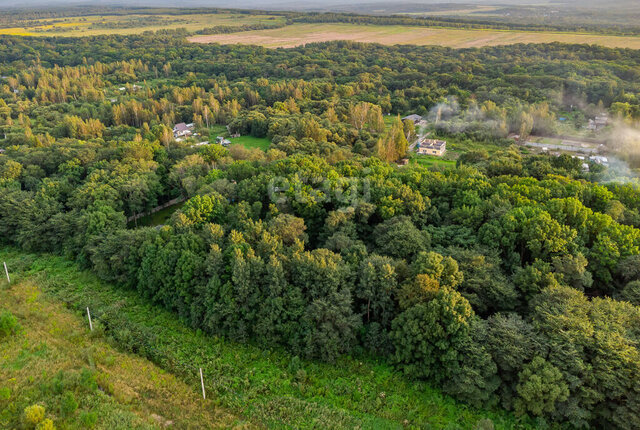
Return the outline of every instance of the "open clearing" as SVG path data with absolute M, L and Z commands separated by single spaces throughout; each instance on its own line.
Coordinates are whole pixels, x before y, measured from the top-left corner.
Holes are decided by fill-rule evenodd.
M 10 28 L 0 28 L 0 34 L 39 36 L 85 36 L 109 34 L 135 34 L 147 31 L 152 31 L 183 28 L 189 31 L 195 31 L 210 27 L 221 26 L 233 27 L 242 25 L 263 23 L 272 25 L 281 22 L 285 18 L 278 16 L 223 13 L 217 14 L 157 15 L 134 14 L 126 16 L 118 15 L 104 15 L 69 17 L 37 20 Z
M 237 44 L 254 44 L 272 48 L 281 47 L 288 48 L 315 42 L 338 40 L 381 43 L 387 45 L 405 44 L 422 45 L 438 45 L 456 48 L 465 48 L 523 43 L 549 43 L 554 42 L 596 44 L 609 47 L 618 47 L 640 49 L 640 37 L 599 35 L 582 33 L 566 33 L 455 29 L 402 26 L 381 26 L 350 24 L 322 24 L 296 24 L 277 29 L 259 30 L 228 34 L 196 36 L 188 38 L 191 42 L 204 43 Z

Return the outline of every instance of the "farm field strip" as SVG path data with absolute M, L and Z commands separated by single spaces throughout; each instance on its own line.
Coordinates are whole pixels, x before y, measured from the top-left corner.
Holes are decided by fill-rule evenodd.
M 403 26 L 375 26 L 371 25 L 323 23 L 319 24 L 297 24 L 275 29 L 259 30 L 227 34 L 194 36 L 189 38 L 190 42 L 203 43 L 240 44 L 253 44 L 273 48 L 281 47 L 286 48 L 298 46 L 308 43 L 338 40 L 346 40 L 358 42 L 371 42 L 389 45 L 405 44 L 422 45 L 437 45 L 455 48 L 466 48 L 524 43 L 548 43 L 555 42 L 596 44 L 608 47 L 640 49 L 640 37 L 600 35 L 583 33 L 543 32 L 533 32 L 498 30 L 455 29 Z
M 147 31 L 152 31 L 183 28 L 189 31 L 195 31 L 214 26 L 227 26 L 231 27 L 252 24 L 264 23 L 273 24 L 280 22 L 283 18 L 278 16 L 220 13 L 221 14 L 157 15 L 148 15 L 138 14 L 125 17 L 121 15 L 104 15 L 69 17 L 40 20 L 41 24 L 29 22 L 29 25 L 21 26 L 17 23 L 15 27 L 5 28 L 0 28 L 0 35 L 4 34 L 28 36 L 87 36 L 111 34 L 135 34 Z M 139 21 L 137 26 L 135 20 Z

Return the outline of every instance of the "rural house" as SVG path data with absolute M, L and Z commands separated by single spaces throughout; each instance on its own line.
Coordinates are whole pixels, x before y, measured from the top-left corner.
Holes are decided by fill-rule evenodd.
M 441 140 L 429 139 L 424 139 L 420 141 L 417 149 L 417 153 L 421 155 L 429 155 L 442 156 L 446 151 L 446 141 Z
M 415 114 L 411 114 L 401 119 L 404 121 L 405 120 L 410 120 L 414 122 L 414 125 L 416 125 L 420 123 L 423 119 L 420 115 Z
M 587 127 L 588 130 L 594 131 L 598 131 L 602 129 L 608 125 L 609 124 L 609 120 L 608 115 L 606 113 L 599 115 L 595 116 L 595 119 L 589 119 Z
M 173 133 L 175 138 L 182 137 L 187 137 L 192 135 L 192 130 L 194 126 L 191 122 L 191 124 L 181 123 L 179 123 L 175 125 L 173 129 Z

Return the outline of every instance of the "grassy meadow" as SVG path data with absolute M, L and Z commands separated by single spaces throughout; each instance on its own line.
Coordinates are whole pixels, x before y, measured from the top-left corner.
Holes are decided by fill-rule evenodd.
M 183 28 L 191 32 L 214 26 L 237 26 L 262 23 L 274 24 L 282 21 L 283 17 L 267 15 L 257 15 L 230 13 L 212 13 L 206 14 L 147 15 L 143 14 L 121 15 L 90 15 L 38 20 L 34 22 L 29 21 L 28 25 L 22 27 L 18 25 L 8 28 L 0 28 L 0 35 L 4 34 L 38 36 L 88 36 L 110 34 L 137 34 L 146 31 L 152 31 Z
M 68 308 L 62 302 L 43 292 L 42 279 L 16 276 L 10 288 L 4 281 L 0 287 L 0 391 L 0 429 L 21 428 L 25 422 L 25 408 L 35 405 L 44 407 L 44 419 L 50 419 L 59 429 L 150 429 L 171 426 L 177 428 L 249 428 L 245 423 L 215 404 L 215 399 L 202 400 L 198 385 L 188 384 L 142 357 L 119 350 L 110 343 L 98 321 L 94 331 L 90 332 L 86 315 Z M 12 329 L 2 332 L 10 319 L 16 322 Z
M 271 142 L 268 138 L 263 138 L 255 137 L 247 135 L 248 136 L 242 136 L 235 138 L 229 138 L 232 144 L 238 144 L 243 146 L 248 149 L 258 148 L 264 151 L 267 151 L 269 147 Z
M 148 415 L 153 411 L 165 420 L 173 420 L 177 428 L 182 417 L 195 416 L 190 428 L 253 426 L 272 428 L 460 429 L 491 428 L 489 419 L 497 429 L 532 429 L 534 424 L 507 413 L 475 410 L 458 402 L 423 383 L 409 381 L 385 363 L 364 358 L 344 357 L 331 364 L 299 359 L 276 349 L 262 349 L 213 337 L 187 327 L 171 313 L 144 300 L 135 292 L 101 282 L 91 272 L 79 270 L 75 263 L 60 257 L 43 254 L 29 254 L 10 248 L 0 248 L 0 261 L 7 261 L 14 283 L 8 288 L 5 280 L 0 282 L 0 308 L 8 308 L 15 314 L 22 329 L 13 337 L 1 340 L 3 353 L 0 359 L 0 393 L 9 393 L 7 398 L 0 397 L 0 426 L 15 422 L 26 405 L 41 402 L 56 420 L 69 420 L 68 428 L 86 428 L 75 424 L 82 414 L 106 414 L 105 407 L 126 415 L 122 422 L 154 425 Z M 65 393 L 49 395 L 51 376 L 62 370 L 62 378 L 82 372 L 85 368 L 98 382 L 119 395 L 105 395 L 100 389 L 89 392 L 93 399 L 80 401 L 71 419 L 60 413 Z M 204 403 L 199 396 L 198 367 L 204 368 L 208 400 Z M 87 333 L 86 306 L 94 315 L 94 333 Z M 174 391 L 178 392 L 173 399 L 163 398 Z
M 241 145 L 248 149 L 258 148 L 264 151 L 267 151 L 271 143 L 270 139 L 263 137 L 256 137 L 248 135 L 237 137 L 230 137 L 226 127 L 222 125 L 214 125 L 209 128 L 209 142 L 215 142 L 218 135 L 227 138 L 234 145 Z
M 201 43 L 240 44 L 254 44 L 271 48 L 300 46 L 308 43 L 341 40 L 379 43 L 387 45 L 407 44 L 420 45 L 438 45 L 456 48 L 466 48 L 524 43 L 549 43 L 554 42 L 596 44 L 608 47 L 618 47 L 640 49 L 640 37 L 599 35 L 583 33 L 526 32 L 522 31 L 459 29 L 402 26 L 394 25 L 385 26 L 350 24 L 319 23 L 321 24 L 296 24 L 274 29 L 249 31 L 237 33 L 196 36 L 189 37 L 189 41 Z

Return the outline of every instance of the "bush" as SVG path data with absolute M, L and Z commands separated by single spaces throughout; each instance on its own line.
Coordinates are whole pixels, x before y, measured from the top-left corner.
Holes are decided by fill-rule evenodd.
M 36 430 L 55 430 L 54 422 L 50 419 L 45 419 L 36 426 Z
M 494 430 L 495 428 L 494 424 L 492 420 L 488 418 L 483 418 L 477 422 L 474 428 L 474 430 Z
M 32 427 L 37 425 L 43 421 L 45 416 L 45 409 L 43 406 L 37 405 L 32 405 L 25 408 L 24 413 L 24 419 L 27 425 Z
M 86 412 L 86 411 L 81 413 L 80 417 L 80 421 L 83 425 L 83 428 L 93 428 L 97 424 L 98 418 L 97 413 L 93 412 Z
M 16 332 L 18 328 L 17 318 L 11 314 L 8 310 L 4 310 L 0 312 L 0 338 L 7 336 Z
M 90 370 L 85 368 L 81 372 L 78 383 L 78 386 L 88 392 L 93 392 L 98 389 L 98 385 L 97 381 L 96 374 Z
M 62 416 L 68 416 L 74 413 L 78 407 L 78 403 L 75 398 L 73 392 L 67 391 L 64 395 L 62 399 L 60 408 Z
M 0 400 L 9 400 L 11 397 L 11 390 L 7 387 L 0 387 Z

